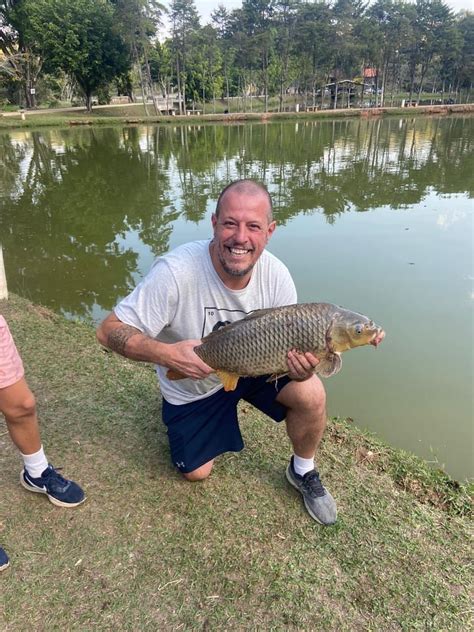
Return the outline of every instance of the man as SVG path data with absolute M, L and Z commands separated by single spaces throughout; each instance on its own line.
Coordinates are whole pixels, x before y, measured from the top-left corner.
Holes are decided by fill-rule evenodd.
M 0 411 L 5 417 L 8 430 L 12 440 L 22 455 L 24 467 L 20 475 L 20 483 L 27 490 L 46 495 L 53 504 L 63 507 L 76 507 L 85 500 L 84 491 L 74 482 L 63 478 L 47 460 L 41 441 L 35 399 L 24 377 L 24 370 L 21 358 L 18 352 L 5 319 L 0 314 Z M 0 571 L 8 567 L 9 561 L 4 549 L 0 548 Z
M 264 186 L 252 180 L 240 180 L 230 184 L 221 193 L 212 219 L 213 239 L 185 244 L 158 259 L 148 274 L 129 296 L 122 300 L 97 330 L 99 343 L 131 359 L 155 363 L 163 397 L 163 419 L 168 431 L 172 460 L 188 481 L 204 480 L 211 472 L 215 458 L 226 451 L 240 451 L 243 447 L 236 411 L 237 401 L 244 398 L 276 421 L 286 420 L 287 433 L 295 450 L 286 473 L 289 482 L 301 492 L 310 515 L 325 526 L 336 522 L 336 506 L 332 497 L 323 486 L 314 465 L 314 456 L 326 426 L 325 393 L 322 384 L 312 371 L 319 361 L 309 353 L 300 354 L 293 350 L 288 353 L 289 376 L 269 384 L 265 378 L 240 378 L 235 391 L 225 392 L 219 380 L 193 350 L 203 336 L 229 322 L 237 320 L 257 309 L 296 303 L 296 289 L 287 268 L 264 248 L 275 229 L 270 196 Z M 188 377 L 180 381 L 170 381 L 166 375 L 169 368 Z

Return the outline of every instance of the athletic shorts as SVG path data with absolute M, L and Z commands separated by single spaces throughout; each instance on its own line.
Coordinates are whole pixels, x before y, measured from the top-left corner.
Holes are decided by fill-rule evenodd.
M 208 397 L 180 405 L 173 405 L 163 399 L 162 417 L 167 429 L 170 446 L 172 463 L 183 473 L 191 472 L 221 454 L 227 452 L 237 452 L 242 450 L 244 446 L 238 422 L 237 405 L 242 398 L 279 423 L 286 417 L 286 408 L 275 400 L 283 387 L 291 380 L 287 377 L 280 378 L 276 381 L 267 382 L 268 376 L 254 378 L 239 378 L 236 390 L 225 392 L 223 388 Z
M 24 370 L 22 362 L 5 319 L 0 314 L 0 389 L 8 387 L 19 381 L 24 375 Z

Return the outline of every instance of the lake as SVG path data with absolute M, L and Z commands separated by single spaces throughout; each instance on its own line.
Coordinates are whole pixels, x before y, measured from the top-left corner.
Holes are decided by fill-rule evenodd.
M 474 118 L 449 116 L 230 124 L 216 124 L 57 129 L 0 133 L 0 230 L 9 290 L 69 317 L 99 322 L 148 270 L 155 256 L 188 240 L 210 236 L 210 219 L 219 191 L 234 178 L 250 177 L 265 181 L 273 197 L 278 226 L 268 248 L 288 265 L 295 279 L 300 301 L 330 301 L 363 313 L 383 325 L 388 337 L 377 350 L 367 347 L 343 355 L 343 371 L 326 381 L 330 415 L 350 416 L 358 427 L 369 429 L 391 444 L 415 452 L 460 480 L 473 476 L 473 258 Z

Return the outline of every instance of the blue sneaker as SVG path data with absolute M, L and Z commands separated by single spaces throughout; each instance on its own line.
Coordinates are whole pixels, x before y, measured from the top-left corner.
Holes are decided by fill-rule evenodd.
M 6 569 L 9 565 L 9 559 L 5 551 L 1 546 L 0 548 L 0 571 L 2 571 Z
M 20 483 L 29 491 L 46 494 L 51 502 L 57 506 L 66 507 L 74 507 L 82 503 L 85 499 L 85 494 L 79 485 L 72 481 L 63 478 L 50 463 L 39 478 L 32 478 L 26 469 L 22 470 L 20 477 Z

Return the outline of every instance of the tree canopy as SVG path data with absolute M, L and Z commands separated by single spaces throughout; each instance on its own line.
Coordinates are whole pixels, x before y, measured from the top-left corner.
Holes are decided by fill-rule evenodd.
M 446 92 L 471 89 L 474 73 L 474 17 L 472 12 L 454 13 L 443 0 L 376 0 L 371 3 L 361 0 L 243 0 L 241 7 L 231 10 L 217 3 L 209 24 L 202 24 L 194 0 L 170 0 L 166 4 L 155 0 L 0 0 L 0 48 L 3 54 L 0 64 L 5 81 L 15 82 L 23 87 L 27 106 L 34 107 L 31 90 L 41 76 L 63 72 L 80 86 L 89 108 L 92 95 L 113 83 L 132 97 L 132 83 L 140 84 L 144 102 L 158 90 L 178 92 L 180 106 L 195 100 L 207 101 L 239 95 L 252 105 L 252 98 L 262 94 L 266 104 L 269 96 L 279 96 L 282 109 L 284 94 L 297 93 L 313 103 L 317 95 L 324 101 L 329 85 L 349 79 L 359 83 L 363 90 L 373 90 L 380 105 L 394 92 L 405 91 L 418 100 L 424 88 Z M 165 16 L 168 29 L 165 34 L 161 29 Z M 372 79 L 367 82 L 367 68 Z

